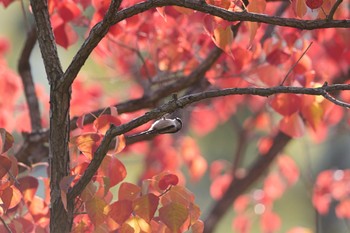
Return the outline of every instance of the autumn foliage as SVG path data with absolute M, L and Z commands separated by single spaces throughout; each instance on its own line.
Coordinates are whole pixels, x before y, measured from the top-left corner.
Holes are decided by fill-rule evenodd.
M 63 114 L 52 111 L 53 87 L 49 95 L 39 83 L 27 88 L 28 83 L 24 81 L 24 72 L 11 70 L 5 57 L 11 50 L 11 40 L 0 36 L 0 232 L 49 232 L 53 205 L 63 206 L 63 210 L 72 219 L 71 232 L 187 232 L 211 232 L 227 210 L 232 206 L 235 213 L 231 228 L 238 233 L 252 232 L 254 222 L 258 222 L 259 231 L 266 233 L 280 232 L 284 221 L 275 209 L 275 202 L 283 197 L 288 190 L 300 180 L 301 172 L 292 155 L 282 150 L 289 141 L 308 134 L 315 143 L 323 142 L 333 127 L 350 123 L 346 107 L 348 102 L 350 54 L 349 9 L 346 4 L 335 0 L 294 0 L 290 2 L 261 0 L 242 1 L 220 0 L 193 1 L 154 1 L 128 0 L 120 1 L 100 0 L 48 0 L 47 7 L 55 43 L 67 51 L 77 44 L 82 45 L 71 64 L 58 80 L 50 79 L 50 68 L 47 72 L 51 87 L 65 83 L 69 91 L 68 120 L 63 121 L 69 132 L 64 149 L 70 156 L 62 170 L 69 168 L 55 187 L 50 178 L 51 170 L 48 145 L 52 146 L 51 136 L 59 131 L 50 131 L 52 114 Z M 346 169 L 321 170 L 312 185 L 310 201 L 320 215 L 328 215 L 334 203 L 337 218 L 350 219 L 350 171 Z M 209 163 L 197 142 L 198 138 L 212 132 L 220 125 L 229 121 L 244 111 L 244 120 L 234 122 L 237 133 L 237 151 L 232 161 L 216 158 Z M 138 141 L 130 136 L 148 129 L 151 121 L 170 116 L 171 112 L 182 117 L 185 126 L 176 135 L 148 135 Z M 214 202 L 213 209 L 204 218 L 188 183 L 201 181 L 207 174 L 211 183 L 208 191 Z M 144 163 L 137 184 L 126 181 L 129 172 L 120 158 L 129 153 L 142 154 Z M 100 79 L 94 74 L 79 72 L 85 60 L 79 61 L 83 56 L 91 57 L 105 77 Z M 256 158 L 249 166 L 242 162 L 247 145 L 258 137 L 255 148 Z M 30 95 L 36 97 L 40 106 L 39 128 L 34 128 Z M 18 1 L 0 0 L 4 7 L 20 7 Z M 296 226 L 287 233 L 308 233 L 310 229 Z M 33 7 L 22 1 L 29 17 L 36 16 Z M 44 49 L 40 25 L 34 37 Z M 220 94 L 214 92 L 236 89 L 237 93 Z M 261 184 L 248 189 L 259 177 L 263 177 Z M 42 177 L 33 175 L 38 168 L 44 173 Z M 117 4 L 118 9 L 110 9 L 111 4 Z M 273 93 L 267 93 L 269 88 L 275 88 Z M 218 142 L 212 142 L 210 146 L 215 147 Z M 39 187 L 44 187 L 40 196 Z

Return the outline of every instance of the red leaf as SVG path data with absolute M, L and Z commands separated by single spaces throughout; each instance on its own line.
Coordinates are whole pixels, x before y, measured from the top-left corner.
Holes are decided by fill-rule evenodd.
M 306 0 L 306 5 L 311 9 L 316 9 L 322 6 L 323 4 L 323 0 Z
M 303 136 L 305 131 L 305 126 L 303 121 L 298 113 L 292 114 L 294 115 L 284 117 L 280 122 L 280 130 L 290 136 L 295 138 Z
M 270 64 L 275 65 L 279 65 L 285 62 L 290 58 L 290 54 L 287 53 L 279 49 L 276 49 L 267 55 L 266 59 Z
M 288 182 L 289 185 L 292 185 L 298 180 L 299 176 L 299 171 L 298 166 L 297 166 L 292 158 L 288 156 L 284 156 L 282 155 L 277 158 L 277 162 L 279 169 L 280 173 L 285 177 Z
M 56 43 L 66 49 L 71 45 L 75 43 L 78 39 L 78 36 L 75 30 L 67 23 L 63 23 L 54 28 L 53 32 L 54 32 Z
M 247 195 L 242 195 L 240 196 L 235 200 L 234 205 L 234 210 L 238 213 L 243 213 L 247 207 L 250 202 L 250 197 Z
M 301 101 L 300 97 L 294 94 L 279 94 L 275 96 L 274 96 L 272 100 L 270 102 L 271 107 L 277 112 L 284 116 L 289 116 L 298 111 L 299 111 L 301 105 Z
M 0 154 L 4 153 L 10 149 L 13 146 L 14 140 L 13 136 L 4 129 L 2 128 L 0 128 Z
M 66 22 L 70 21 L 77 17 L 81 14 L 81 12 L 78 6 L 74 2 L 64 1 L 65 2 L 61 2 L 61 3 L 58 7 L 57 11 L 61 18 Z
M 346 200 L 340 202 L 336 207 L 336 214 L 338 218 L 343 218 L 350 219 L 350 199 L 346 199 Z
M 118 159 L 114 156 L 107 155 L 104 159 L 101 165 L 99 173 L 103 174 L 104 176 L 109 177 L 110 181 L 110 187 L 112 187 L 121 182 L 126 177 L 127 173 L 126 169 L 123 163 Z
M 154 216 L 156 209 L 157 211 L 159 201 L 159 197 L 151 193 L 146 194 L 138 198 L 133 201 L 133 205 L 134 213 L 145 220 L 145 221 L 149 223 L 152 219 Z
M 233 225 L 233 229 L 234 229 L 239 233 L 249 233 L 251 228 L 251 218 L 245 215 L 238 215 L 238 216 L 234 218 L 232 225 Z
M 281 178 L 278 174 L 274 173 L 272 174 L 271 174 L 265 179 L 264 184 L 264 190 L 267 196 L 273 200 L 276 199 L 280 198 L 283 194 L 286 188 L 286 186 L 281 179 Z
M 108 216 L 112 218 L 114 221 L 120 225 L 122 225 L 131 215 L 133 210 L 132 205 L 132 201 L 128 200 L 117 200 L 119 201 L 115 202 L 109 206 L 110 210 L 108 214 Z
M 188 211 L 186 207 L 178 203 L 174 202 L 160 208 L 159 211 L 159 217 L 162 222 L 172 231 L 170 232 L 178 232 L 183 224 L 186 220 L 188 216 Z
M 13 1 L 14 3 L 14 0 L 0 0 L 0 4 L 1 2 L 3 4 L 5 8 L 9 6 Z
M 118 199 L 121 200 L 129 200 L 133 201 L 134 200 L 138 197 L 139 197 L 141 192 L 141 188 L 138 186 L 134 184 L 126 182 L 123 182 L 120 186 L 118 193 Z
M 212 197 L 216 200 L 217 200 L 223 196 L 232 180 L 232 176 L 228 174 L 223 174 L 225 175 L 218 176 L 212 183 L 210 187 L 210 193 Z
M 168 175 L 164 175 L 159 181 L 158 186 L 161 190 L 165 190 L 166 189 L 171 185 L 177 185 L 179 180 L 177 176 L 173 174 L 166 174 Z
M 275 232 L 280 229 L 281 225 L 281 221 L 279 216 L 276 214 L 272 212 L 268 211 L 269 212 L 266 212 L 261 216 L 260 223 L 262 231 L 262 232 L 266 233 L 270 233 Z

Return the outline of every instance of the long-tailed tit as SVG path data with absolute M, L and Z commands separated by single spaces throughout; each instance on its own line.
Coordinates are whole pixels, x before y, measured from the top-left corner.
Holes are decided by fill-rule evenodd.
M 144 132 L 132 136 L 130 137 L 142 136 L 140 135 L 151 134 L 169 134 L 178 132 L 182 127 L 182 122 L 180 118 L 171 119 L 163 118 L 154 122 L 148 130 Z

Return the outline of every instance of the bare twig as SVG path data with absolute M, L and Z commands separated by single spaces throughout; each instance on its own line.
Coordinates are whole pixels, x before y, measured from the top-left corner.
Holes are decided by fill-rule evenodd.
M 31 68 L 29 60 L 30 56 L 36 42 L 37 37 L 36 36 L 36 28 L 32 26 L 32 29 L 28 32 L 26 41 L 19 60 L 18 65 L 18 71 L 21 77 L 22 82 L 29 111 L 32 130 L 34 131 L 38 131 L 42 128 L 41 123 L 41 118 L 39 104 L 37 96 L 35 90 L 35 88 L 31 71 Z
M 299 63 L 302 58 L 306 53 L 311 46 L 313 42 L 310 42 L 310 43 L 306 49 L 299 58 L 292 66 L 287 73 L 284 78 L 280 85 L 283 86 L 284 84 L 284 83 L 288 77 L 289 75 L 298 63 Z
M 62 80 L 61 85 L 65 86 L 65 90 L 69 88 L 73 82 L 81 68 L 93 50 L 98 44 L 105 36 L 110 28 L 114 23 L 111 22 L 112 17 L 117 14 L 118 9 L 122 1 L 123 0 L 112 0 L 107 12 L 104 17 L 103 20 L 98 23 L 92 28 L 88 37 L 83 44 L 77 53 L 68 67 L 64 74 L 64 78 Z
M 4 226 L 8 233 L 12 233 L 12 231 L 8 225 L 7 224 L 1 216 L 0 219 L 0 220 Z
M 342 2 L 344 0 L 337 0 L 336 2 L 331 9 L 327 18 L 327 20 L 333 20 L 333 17 L 337 9 Z

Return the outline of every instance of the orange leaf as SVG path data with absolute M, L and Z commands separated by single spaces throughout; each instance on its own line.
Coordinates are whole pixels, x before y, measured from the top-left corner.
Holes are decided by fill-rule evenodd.
M 113 124 L 116 126 L 120 125 L 121 123 L 121 122 L 118 117 L 110 115 L 103 115 L 101 116 L 100 116 L 96 119 L 95 120 L 93 124 L 94 128 L 100 133 L 104 135 L 105 135 L 107 131 L 110 127 L 111 124 Z
M 152 233 L 152 230 L 149 224 L 143 219 L 136 216 L 135 217 L 129 218 L 122 226 L 119 232 L 124 233 L 136 233 L 134 232 L 143 233 Z
M 193 193 L 189 192 L 185 187 L 181 186 L 173 186 L 170 190 L 163 195 L 161 199 L 161 204 L 164 206 L 173 202 L 179 203 L 185 206 L 190 206 L 191 203 L 193 203 L 195 198 Z
M 76 137 L 71 139 L 71 143 L 77 146 L 80 151 L 89 159 L 91 160 L 101 141 L 102 140 L 102 136 L 100 134 L 94 133 L 87 133 L 89 134 L 80 135 Z
M 294 115 L 284 117 L 280 122 L 279 126 L 281 131 L 292 137 L 300 137 L 304 135 L 305 130 L 305 126 L 303 121 L 298 113 L 292 114 Z
M 106 219 L 107 217 L 105 213 L 106 204 L 104 200 L 96 197 L 90 200 L 85 203 L 87 213 L 94 225 L 98 225 L 103 223 Z
M 120 225 L 121 225 L 129 218 L 132 213 L 133 210 L 132 205 L 132 201 L 128 200 L 118 200 L 109 206 L 110 210 L 108 214 L 108 216 L 112 218 L 114 221 Z
M 18 178 L 19 187 L 18 187 L 21 192 L 22 192 L 23 198 L 25 202 L 30 202 L 34 197 L 38 188 L 39 184 L 38 180 L 34 177 L 30 176 L 26 176 L 19 179 Z
M 176 202 L 173 202 L 169 204 L 160 208 L 159 211 L 159 217 L 162 222 L 172 231 L 170 232 L 178 232 L 183 224 L 186 220 L 188 216 L 188 209 L 183 205 Z
M 120 153 L 126 146 L 126 141 L 124 135 L 120 135 L 116 137 L 114 149 L 109 151 L 108 154 L 109 155 L 114 155 Z
M 299 111 L 301 105 L 301 101 L 300 97 L 294 94 L 279 94 L 275 96 L 274 96 L 272 100 L 270 102 L 271 107 L 277 112 L 284 116 L 289 116 L 293 114 L 298 111 Z
M 2 206 L 6 212 L 7 209 L 10 209 L 18 205 L 22 198 L 22 194 L 21 193 L 16 187 L 12 186 L 3 190 L 1 194 L 1 199 L 3 203 Z
M 133 201 L 134 200 L 138 197 L 139 197 L 141 192 L 141 188 L 138 186 L 134 184 L 126 182 L 123 182 L 120 186 L 118 193 L 118 199 L 121 200 L 129 200 Z
M 307 13 L 307 9 L 306 5 L 305 0 L 296 0 L 292 1 L 292 2 L 294 6 L 294 10 L 296 15 L 301 18 Z
M 232 56 L 231 49 L 230 51 L 230 46 L 233 40 L 233 33 L 231 29 L 231 26 L 227 26 L 226 28 L 223 28 L 219 26 L 220 27 L 218 27 L 214 29 L 213 38 L 215 44 L 220 48 L 226 52 L 227 54 Z
M 159 201 L 159 197 L 151 193 L 149 193 L 147 194 L 142 196 L 134 200 L 133 205 L 134 213 L 145 220 L 146 222 L 150 222 L 152 219 L 154 215 L 156 210 L 157 210 Z

